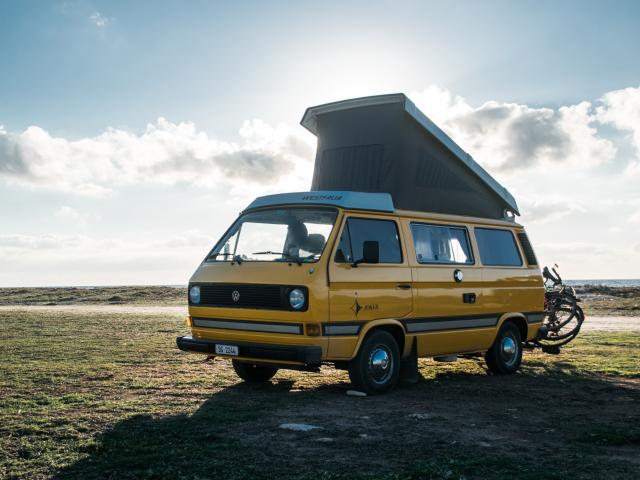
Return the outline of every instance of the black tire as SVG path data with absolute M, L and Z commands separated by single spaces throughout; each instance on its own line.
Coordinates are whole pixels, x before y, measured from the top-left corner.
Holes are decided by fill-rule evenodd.
M 243 380 L 249 383 L 263 383 L 269 381 L 277 372 L 279 368 L 266 365 L 260 365 L 238 361 L 239 360 L 232 360 L 233 367 L 237 375 Z
M 485 361 L 491 373 L 499 375 L 515 373 L 519 368 L 521 364 L 523 350 L 522 345 L 522 337 L 519 329 L 513 322 L 506 322 L 500 329 L 492 347 L 485 353 Z M 512 347 L 515 350 L 511 351 Z
M 350 380 L 355 388 L 368 394 L 379 394 L 391 390 L 397 383 L 399 378 L 401 357 L 398 345 L 394 337 L 388 332 L 381 330 L 376 330 L 366 337 L 356 357 L 350 362 L 348 367 Z

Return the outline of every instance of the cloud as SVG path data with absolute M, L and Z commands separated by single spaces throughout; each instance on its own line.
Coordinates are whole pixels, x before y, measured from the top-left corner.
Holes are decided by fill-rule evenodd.
M 0 253 L 13 253 L 28 254 L 37 253 L 43 250 L 63 250 L 68 249 L 72 252 L 91 251 L 101 254 L 127 249 L 138 251 L 153 250 L 157 252 L 161 251 L 186 249 L 190 250 L 194 248 L 200 253 L 204 254 L 203 248 L 212 247 L 215 240 L 211 236 L 203 234 L 199 229 L 192 229 L 183 233 L 169 237 L 163 240 L 155 241 L 134 241 L 117 238 L 99 238 L 83 235 L 70 235 L 48 234 L 37 235 L 17 234 L 0 234 Z
M 640 87 L 636 88 L 629 87 L 624 89 L 608 92 L 601 99 L 602 105 L 597 108 L 597 115 L 600 122 L 612 125 L 618 129 L 627 132 L 631 134 L 631 139 L 640 160 Z
M 143 133 L 138 135 L 124 130 L 110 128 L 98 136 L 71 140 L 53 136 L 42 128 L 33 125 L 17 135 L 0 128 L 0 178 L 25 186 L 88 195 L 102 195 L 122 186 L 145 184 L 173 185 L 179 183 L 208 187 L 241 179 L 256 184 L 273 184 L 293 170 L 295 164 L 309 166 L 313 153 L 312 141 L 305 132 L 283 125 L 271 126 L 259 120 L 246 121 L 240 130 L 241 142 L 226 142 L 211 137 L 189 122 L 174 123 L 159 117 L 156 123 L 148 125 Z
M 213 240 L 197 230 L 192 230 L 160 242 L 142 238 L 131 238 L 123 237 L 105 238 L 90 236 L 48 234 L 39 235 L 0 234 L 0 263 L 4 266 L 0 271 L 0 286 L 41 285 L 150 284 L 169 283 L 186 283 L 195 266 L 200 263 L 208 250 L 213 244 Z
M 191 122 L 174 123 L 162 117 L 139 134 L 111 127 L 97 136 L 77 139 L 57 137 L 40 127 L 32 126 L 21 132 L 10 132 L 0 126 L 0 179 L 27 187 L 87 195 L 104 195 L 123 187 L 137 185 L 166 185 L 185 184 L 210 189 L 220 186 L 229 187 L 234 194 L 243 198 L 282 187 L 305 188 L 311 173 L 315 139 L 301 128 L 280 124 L 274 126 L 257 119 L 245 121 L 239 130 L 240 140 L 233 142 L 218 139 L 200 130 Z M 436 85 L 410 95 L 414 102 L 480 163 L 502 180 L 513 183 L 518 175 L 532 170 L 565 167 L 564 172 L 574 171 L 581 172 L 613 161 L 618 151 L 617 139 L 601 129 L 604 124 L 630 133 L 634 143 L 640 149 L 640 87 L 608 92 L 600 100 L 552 108 L 532 107 L 524 104 L 489 101 L 474 107 L 464 99 Z M 627 174 L 640 173 L 640 153 L 638 159 L 630 161 L 626 168 Z
M 640 177 L 640 87 L 635 88 L 631 87 L 606 93 L 601 99 L 602 104 L 597 110 L 598 119 L 601 123 L 611 125 L 620 130 L 627 133 L 635 150 L 636 157 L 629 163 L 625 171 L 627 175 Z
M 0 252 L 10 252 L 14 253 L 18 251 L 22 252 L 31 250 L 35 251 L 66 248 L 75 248 L 82 244 L 87 238 L 76 235 L 56 235 L 52 234 L 38 235 L 6 234 L 0 234 Z
M 78 220 L 81 218 L 81 214 L 75 209 L 71 207 L 67 206 L 62 206 L 53 214 L 57 218 L 65 220 Z
M 54 213 L 54 217 L 60 221 L 69 223 L 76 226 L 80 226 L 84 227 L 91 221 L 95 221 L 100 219 L 100 215 L 93 213 L 87 213 L 81 212 L 74 208 L 66 205 L 57 209 Z
M 179 248 L 190 247 L 197 247 L 204 253 L 204 249 L 213 247 L 214 239 L 210 236 L 202 233 L 196 229 L 192 229 L 182 234 L 173 236 L 165 240 L 154 243 L 154 248 L 159 247 Z
M 92 13 L 89 17 L 89 21 L 97 27 L 100 28 L 104 28 L 110 23 L 110 19 L 102 15 L 100 12 L 97 11 Z
M 579 242 L 556 242 L 552 243 L 542 243 L 537 247 L 541 250 L 545 252 L 545 257 L 548 258 L 550 257 L 556 259 L 574 257 L 588 257 L 592 258 L 595 256 L 611 256 L 616 255 L 617 252 L 613 252 L 609 245 L 599 243 Z
M 530 224 L 544 224 L 554 222 L 573 215 L 586 212 L 586 209 L 581 205 L 570 199 L 562 198 L 550 198 L 546 197 L 542 198 L 533 198 L 523 197 L 519 202 L 521 211 L 523 215 L 523 222 Z
M 432 84 L 421 91 L 411 93 L 409 96 L 414 103 L 438 125 L 442 125 L 452 119 L 465 116 L 473 112 L 473 108 L 469 105 L 463 97 L 454 95 L 448 90 Z
M 576 105 L 564 106 L 556 109 L 532 107 L 520 104 L 489 101 L 478 107 L 472 107 L 461 96 L 454 96 L 448 91 L 435 86 L 411 95 L 418 107 L 431 117 L 458 143 L 485 167 L 502 172 L 511 173 L 539 165 L 555 165 L 564 164 L 582 167 L 593 167 L 610 161 L 615 157 L 616 148 L 611 140 L 599 136 L 596 124 L 598 119 L 591 102 L 582 102 Z

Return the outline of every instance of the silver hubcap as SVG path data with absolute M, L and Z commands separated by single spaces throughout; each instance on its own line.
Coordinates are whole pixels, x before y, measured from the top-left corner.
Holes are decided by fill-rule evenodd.
M 379 345 L 372 350 L 369 359 L 368 369 L 371 377 L 375 383 L 382 384 L 386 382 L 391 376 L 393 369 L 393 359 L 391 354 L 385 345 Z
M 501 346 L 501 355 L 504 362 L 507 366 L 511 366 L 516 362 L 518 354 L 518 346 L 515 340 L 511 335 L 507 335 L 502 339 Z

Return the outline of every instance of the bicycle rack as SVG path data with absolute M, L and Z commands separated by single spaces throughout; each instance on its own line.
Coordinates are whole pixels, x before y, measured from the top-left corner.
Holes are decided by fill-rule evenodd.
M 539 337 L 531 342 L 527 342 L 527 348 L 541 348 L 543 352 L 551 354 L 560 354 L 560 348 L 576 338 L 585 319 L 584 312 L 579 305 L 580 299 L 576 297 L 575 291 L 572 287 L 565 285 L 557 271 L 557 264 L 550 271 L 547 266 L 542 270 L 546 288 L 545 297 L 545 316 Z

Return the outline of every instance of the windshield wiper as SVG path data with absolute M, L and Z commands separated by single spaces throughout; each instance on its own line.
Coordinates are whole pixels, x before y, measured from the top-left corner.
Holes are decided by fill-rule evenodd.
M 298 264 L 298 265 L 302 265 L 302 260 L 301 258 L 286 254 L 282 252 L 271 251 L 269 250 L 267 251 L 253 252 L 252 255 L 267 255 L 265 254 L 281 255 L 284 260 L 290 262 L 294 262 Z
M 227 253 L 219 252 L 218 253 L 214 253 L 209 255 L 207 258 L 207 260 L 211 259 L 215 259 L 219 256 L 229 257 L 233 257 L 231 253 Z

